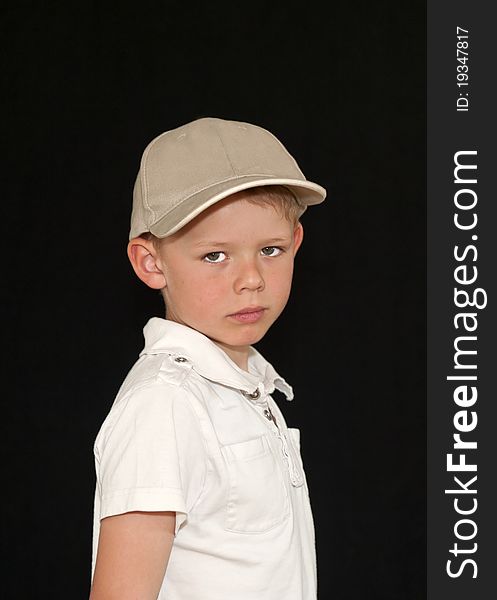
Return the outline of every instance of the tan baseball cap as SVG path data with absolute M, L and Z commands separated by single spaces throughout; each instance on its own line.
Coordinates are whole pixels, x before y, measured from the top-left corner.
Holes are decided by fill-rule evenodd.
M 153 140 L 144 151 L 134 189 L 131 222 L 130 239 L 146 232 L 150 232 L 160 238 L 173 234 L 211 205 L 241 190 L 266 185 L 284 185 L 292 191 L 304 212 L 308 205 L 321 203 L 326 198 L 326 189 L 307 180 L 294 159 L 272 133 L 262 128 L 248 123 L 214 118 L 201 118 L 160 135 Z

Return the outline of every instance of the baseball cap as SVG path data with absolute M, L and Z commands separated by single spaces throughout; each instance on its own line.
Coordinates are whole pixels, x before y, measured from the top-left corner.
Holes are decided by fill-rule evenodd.
M 291 155 L 274 135 L 259 126 L 243 122 L 208 117 L 201 118 L 161 134 L 150 142 L 143 154 L 133 193 L 133 205 L 129 239 L 150 231 L 156 237 L 163 238 L 176 232 L 211 205 L 239 191 L 266 185 L 282 185 L 291 190 L 304 213 L 308 205 L 320 204 L 326 197 L 326 190 L 318 184 L 308 181 Z

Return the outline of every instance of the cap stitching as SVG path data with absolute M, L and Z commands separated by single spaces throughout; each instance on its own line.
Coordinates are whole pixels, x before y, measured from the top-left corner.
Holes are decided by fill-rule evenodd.
M 155 146 L 160 139 L 170 133 L 172 131 L 166 131 L 154 139 L 146 148 L 143 154 L 141 164 L 141 168 L 142 176 L 144 184 L 144 193 L 142 196 L 143 203 L 151 215 L 151 221 L 155 222 L 156 218 L 156 214 L 148 202 L 148 194 L 149 190 L 148 185 L 148 176 L 147 178 L 148 170 L 147 168 L 148 164 L 148 157 L 151 150 L 153 146 Z M 147 224 L 147 227 L 150 227 L 150 224 Z
M 142 160 L 142 176 L 143 184 L 142 201 L 145 209 L 152 213 L 152 220 L 156 219 L 155 218 L 154 212 L 151 208 L 148 202 L 148 189 L 147 166 L 147 160 L 150 150 L 150 146 L 153 144 L 150 144 L 145 151 Z M 146 226 L 149 227 L 149 223 L 145 223 Z
M 215 129 L 215 132 L 222 146 L 225 153 L 225 155 L 229 163 L 232 170 L 235 175 L 239 175 L 237 171 L 235 169 L 228 153 L 226 147 L 222 138 L 217 129 Z

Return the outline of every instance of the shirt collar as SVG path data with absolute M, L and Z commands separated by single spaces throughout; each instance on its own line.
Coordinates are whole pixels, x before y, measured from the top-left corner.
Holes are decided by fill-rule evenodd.
M 248 364 L 249 372 L 243 370 L 236 365 L 227 354 L 208 337 L 198 331 L 183 324 L 157 317 L 151 317 L 143 329 L 145 345 L 139 356 L 146 354 L 159 354 L 163 353 L 181 356 L 189 361 L 193 369 L 206 379 L 252 394 L 258 390 L 260 395 L 266 393 L 271 394 L 275 388 L 284 393 L 287 400 L 292 400 L 294 396 L 292 387 L 280 376 L 269 362 L 253 347 L 249 346 Z

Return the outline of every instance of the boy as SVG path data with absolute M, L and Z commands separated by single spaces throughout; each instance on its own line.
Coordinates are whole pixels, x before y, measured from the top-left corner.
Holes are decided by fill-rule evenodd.
M 322 202 L 327 194 L 322 187 L 307 181 L 282 144 L 266 130 L 246 123 L 204 118 L 160 135 L 145 149 L 135 187 L 128 256 L 138 277 L 149 287 L 162 290 L 166 308 L 165 319 L 152 317 L 144 327 L 145 347 L 121 387 L 95 442 L 96 481 L 91 600 L 113 599 L 224 600 L 316 600 L 316 569 L 312 515 L 299 448 L 299 430 L 288 429 L 280 410 L 270 395 L 276 387 L 291 401 L 292 389 L 252 345 L 258 342 L 282 312 L 290 294 L 294 257 L 304 237 L 299 218 L 309 205 Z

